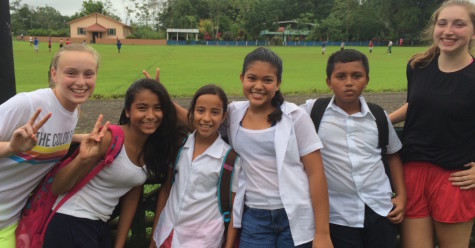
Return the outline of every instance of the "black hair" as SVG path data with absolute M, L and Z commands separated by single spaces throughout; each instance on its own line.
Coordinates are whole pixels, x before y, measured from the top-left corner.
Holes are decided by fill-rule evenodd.
M 126 111 L 130 111 L 136 95 L 143 90 L 149 90 L 158 97 L 163 113 L 163 118 L 159 126 L 155 132 L 148 137 L 138 158 L 143 156 L 146 166 L 148 177 L 159 183 L 165 183 L 169 165 L 173 163 L 183 139 L 186 137 L 186 129 L 178 125 L 175 107 L 166 89 L 156 81 L 152 79 L 143 78 L 136 81 L 129 87 L 125 95 L 125 99 L 124 106 L 119 119 L 119 125 L 129 124 L 130 120 L 126 115 Z
M 283 67 L 281 58 L 276 54 L 270 50 L 263 47 L 259 47 L 247 55 L 244 60 L 241 75 L 244 76 L 249 66 L 253 63 L 257 61 L 268 63 L 272 66 L 277 70 L 276 74 L 278 83 L 281 83 L 282 79 L 282 75 Z M 283 104 L 284 100 L 283 96 L 280 90 L 278 90 L 272 99 L 271 104 L 275 107 L 275 111 L 274 111 L 268 115 L 268 123 L 274 123 L 280 121 L 282 117 L 282 113 L 281 106 Z
M 326 69 L 327 79 L 330 79 L 336 63 L 347 63 L 351 62 L 360 61 L 362 64 L 365 70 L 367 77 L 369 77 L 369 64 L 368 59 L 366 55 L 358 51 L 351 49 L 344 49 L 346 50 L 339 51 L 332 54 L 328 59 L 327 65 Z
M 218 96 L 220 99 L 222 103 L 223 113 L 223 117 L 227 111 L 228 100 L 226 95 L 222 88 L 216 85 L 212 84 L 208 84 L 198 89 L 192 99 L 191 102 L 188 112 L 188 118 L 189 126 L 192 127 L 192 122 L 194 118 L 194 111 L 196 104 L 197 100 L 200 96 L 209 94 Z

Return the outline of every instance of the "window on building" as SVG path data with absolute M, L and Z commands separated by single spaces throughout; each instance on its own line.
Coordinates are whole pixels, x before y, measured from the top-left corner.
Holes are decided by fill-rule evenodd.
M 86 33 L 84 29 L 85 28 L 82 28 L 78 27 L 77 30 L 78 35 L 85 35 Z
M 112 29 L 107 29 L 107 34 L 110 36 L 115 36 L 116 34 L 116 29 L 114 28 L 110 28 Z

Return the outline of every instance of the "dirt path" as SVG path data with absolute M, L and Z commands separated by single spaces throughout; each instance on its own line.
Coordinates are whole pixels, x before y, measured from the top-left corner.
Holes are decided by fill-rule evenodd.
M 123 106 L 123 99 L 115 99 L 111 100 L 89 100 L 80 106 L 81 114 L 76 130 L 79 133 L 89 132 L 92 128 L 99 114 L 104 114 L 104 120 L 108 120 L 113 123 L 117 123 Z M 376 103 L 380 105 L 389 113 L 400 107 L 405 102 L 406 96 L 405 92 L 400 93 L 368 93 L 364 94 L 365 98 L 367 101 Z M 305 102 L 306 99 L 316 98 L 329 95 L 285 95 L 284 97 L 286 101 L 293 102 L 297 104 L 301 104 Z M 184 107 L 189 105 L 191 98 L 176 98 L 173 100 Z M 243 100 L 243 97 L 230 97 L 230 100 Z

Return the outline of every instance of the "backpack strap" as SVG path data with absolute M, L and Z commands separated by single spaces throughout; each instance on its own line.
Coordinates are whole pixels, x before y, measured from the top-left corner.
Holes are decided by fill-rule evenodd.
M 121 151 L 124 141 L 124 134 L 122 129 L 117 125 L 110 125 L 109 128 L 112 134 L 112 139 L 108 149 L 105 155 L 103 160 L 100 161 L 98 165 L 93 168 L 89 173 L 74 186 L 62 200 L 66 198 L 70 199 L 69 198 L 77 192 L 84 186 L 96 175 L 105 167 L 111 164 Z M 79 147 L 76 152 L 79 152 Z M 56 209 L 60 209 L 57 206 Z M 65 201 L 68 199 L 64 200 Z
M 220 213 L 222 214 L 225 223 L 229 223 L 230 219 L 230 214 L 232 202 L 231 195 L 232 178 L 233 174 L 234 165 L 238 155 L 232 148 L 229 148 L 225 156 L 221 169 L 218 185 L 218 201 Z
M 389 165 L 388 161 L 386 157 L 387 151 L 387 147 L 389 140 L 389 134 L 388 123 L 386 115 L 383 108 L 378 105 L 373 103 L 367 102 L 368 107 L 371 112 L 375 118 L 378 131 L 378 146 L 381 150 L 381 158 L 384 165 L 385 172 L 391 182 L 391 179 Z M 310 115 L 315 127 L 317 133 L 324 113 L 331 100 L 331 96 L 326 98 L 318 98 L 315 102 L 312 108 Z
M 173 166 L 173 172 L 172 179 L 171 183 L 173 184 L 175 180 L 175 176 L 176 172 L 175 173 L 177 163 L 178 163 L 183 147 L 182 145 L 179 149 L 179 150 L 176 157 L 175 162 Z
M 218 205 L 220 213 L 223 217 L 225 229 L 224 232 L 224 242 L 226 239 L 227 233 L 231 217 L 232 201 L 232 196 L 231 198 L 232 190 L 232 181 L 235 162 L 239 155 L 231 148 L 229 148 L 222 163 L 221 170 L 219 178 L 218 187 Z
M 381 154 L 384 155 L 387 153 L 388 138 L 389 134 L 388 123 L 386 115 L 383 108 L 378 105 L 373 103 L 367 102 L 367 104 L 371 112 L 375 117 L 378 130 L 378 146 L 381 150 Z
M 327 97 L 323 98 L 318 98 L 315 102 L 312 108 L 310 116 L 314 124 L 316 132 L 318 133 L 319 125 L 320 127 L 321 120 L 325 111 L 331 100 L 331 97 Z
M 183 141 L 178 151 L 175 161 L 173 165 L 173 172 L 171 184 L 173 184 L 175 180 L 176 168 L 176 166 L 178 162 L 183 148 L 185 143 L 186 143 L 188 137 L 186 137 Z
M 96 166 L 83 178 L 64 196 L 52 211 L 49 216 L 44 226 L 46 227 L 50 221 L 54 214 L 64 203 L 76 193 L 84 186 L 105 167 L 111 164 L 121 151 L 124 141 L 124 134 L 122 129 L 117 125 L 109 125 L 108 129 L 112 132 L 112 137 L 111 142 L 103 160 L 101 160 L 97 166 Z M 76 157 L 79 152 L 79 145 L 70 158 L 69 158 L 62 163 L 59 168 L 66 166 L 70 161 Z M 41 237 L 43 237 L 46 230 L 44 227 Z
M 375 117 L 378 130 L 378 146 L 381 150 L 381 158 L 384 165 L 386 174 L 391 183 L 391 175 L 388 161 L 386 156 L 387 152 L 387 147 L 389 140 L 389 131 L 387 118 L 383 108 L 378 105 L 373 103 L 367 102 L 369 109 L 374 116 Z M 392 188 L 392 183 L 391 186 Z

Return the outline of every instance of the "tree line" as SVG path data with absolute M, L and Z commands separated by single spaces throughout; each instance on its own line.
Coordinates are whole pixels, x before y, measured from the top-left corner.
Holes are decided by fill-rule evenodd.
M 303 38 L 307 40 L 355 41 L 372 40 L 393 40 L 402 38 L 408 41 L 420 42 L 422 32 L 427 25 L 429 18 L 434 11 L 444 0 L 289 0 L 122 0 L 122 6 L 113 6 L 110 0 L 92 0 L 84 1 L 80 10 L 71 16 L 64 16 L 52 6 L 48 6 L 33 8 L 23 3 L 19 0 L 13 0 L 10 4 L 12 24 L 12 31 L 17 35 L 21 33 L 37 35 L 69 36 L 68 21 L 96 12 L 109 16 L 133 27 L 135 31 L 132 38 L 164 38 L 166 28 L 191 28 L 200 30 L 200 39 L 241 40 L 259 40 L 265 38 L 260 36 L 262 30 L 278 31 L 280 21 L 291 21 L 283 27 L 287 30 L 295 30 L 308 31 L 309 35 Z M 121 18 L 115 15 L 117 7 L 123 8 L 126 16 Z

